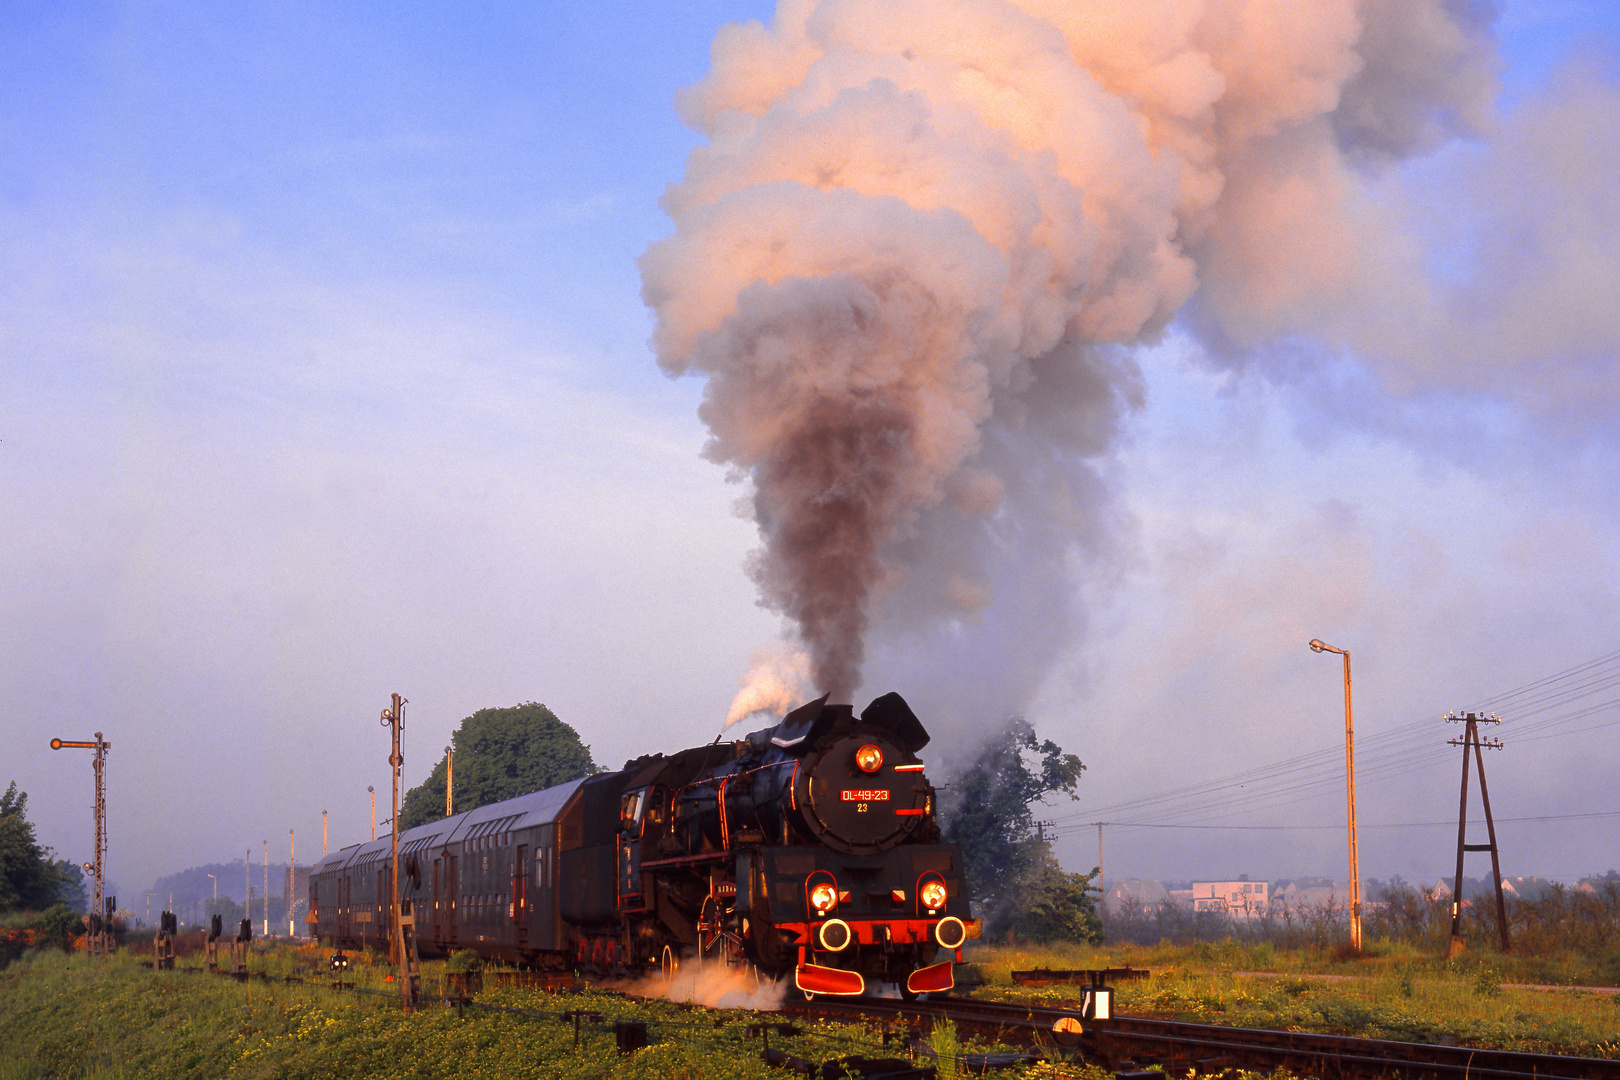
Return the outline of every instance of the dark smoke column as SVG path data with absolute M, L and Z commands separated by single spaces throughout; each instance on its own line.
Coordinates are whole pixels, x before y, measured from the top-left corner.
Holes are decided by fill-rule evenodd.
M 852 700 L 864 654 L 867 600 L 884 573 L 878 547 L 891 531 L 895 508 L 894 476 L 902 472 L 912 449 L 912 417 L 903 409 L 877 401 L 828 403 L 809 412 L 800 426 L 786 433 L 769 458 L 756 469 L 755 514 L 766 543 L 752 570 L 769 605 L 795 621 L 811 658 L 811 678 L 816 687 L 841 702 Z
M 706 376 L 707 456 L 750 484 L 763 545 L 750 566 L 765 603 L 794 623 L 818 689 L 851 701 L 874 627 L 969 642 L 973 627 L 995 626 L 989 645 L 1020 684 L 998 692 L 1009 706 L 1043 677 L 1051 652 L 1006 662 L 1008 650 L 1033 641 L 1054 650 L 1076 626 L 1070 568 L 1107 550 L 1108 492 L 1088 464 L 1113 452 L 1123 415 L 1142 401 L 1130 346 L 1155 340 L 1202 283 L 1209 296 L 1202 316 L 1234 338 L 1257 334 L 1356 276 L 1358 255 L 1347 195 L 1365 183 L 1350 161 L 1410 152 L 1477 99 L 1481 35 L 1453 0 L 1177 0 L 1099 6 L 1031 0 L 782 0 L 773 23 L 725 26 L 715 40 L 710 73 L 679 100 L 684 118 L 707 137 L 663 202 L 676 228 L 642 257 L 643 296 L 658 318 L 652 345 L 665 372 Z

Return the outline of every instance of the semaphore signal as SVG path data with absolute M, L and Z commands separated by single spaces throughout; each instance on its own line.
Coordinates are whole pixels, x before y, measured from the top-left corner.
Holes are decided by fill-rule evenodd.
M 94 741 L 51 739 L 51 749 L 74 748 L 91 749 L 95 751 L 93 766 L 95 782 L 94 812 L 95 834 L 94 856 L 92 862 L 86 865 L 93 875 L 93 897 L 88 920 L 88 950 L 91 955 L 108 955 L 112 950 L 112 926 L 113 904 L 109 903 L 103 917 L 104 861 L 106 838 L 104 779 L 105 752 L 111 748 L 111 742 L 104 739 L 101 732 L 96 732 Z

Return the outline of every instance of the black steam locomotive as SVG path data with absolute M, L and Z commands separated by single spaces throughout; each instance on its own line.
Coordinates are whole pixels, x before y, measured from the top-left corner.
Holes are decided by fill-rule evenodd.
M 872 981 L 897 983 L 905 995 L 950 990 L 961 945 L 980 931 L 970 912 L 958 848 L 939 841 L 932 787 L 916 754 L 930 738 L 904 699 L 892 692 L 875 700 L 857 717 L 850 705 L 829 705 L 825 697 L 796 709 L 776 725 L 739 740 L 633 760 L 625 768 L 495 803 L 404 832 L 400 837 L 401 896 L 410 903 L 419 951 L 432 957 L 468 947 L 489 958 L 541 967 L 576 967 L 600 973 L 638 973 L 697 956 L 753 965 L 771 978 L 793 973 L 794 985 L 807 994 L 862 994 Z M 310 909 L 317 938 L 338 947 L 385 946 L 391 933 L 388 893 L 390 842 L 385 839 L 343 849 L 317 863 L 310 876 Z

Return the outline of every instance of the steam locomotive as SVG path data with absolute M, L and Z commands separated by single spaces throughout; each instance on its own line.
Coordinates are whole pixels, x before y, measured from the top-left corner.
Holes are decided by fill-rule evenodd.
M 963 942 L 979 935 L 980 923 L 971 917 L 959 848 L 940 842 L 932 787 L 917 756 L 930 737 L 900 694 L 878 697 L 857 718 L 852 707 L 818 699 L 740 740 L 636 759 L 619 772 L 603 773 L 451 816 L 400 834 L 401 898 L 421 954 L 431 957 L 469 948 L 487 958 L 544 968 L 575 967 L 598 973 L 667 972 L 688 956 L 753 965 L 768 978 L 786 977 L 804 994 L 859 995 L 875 982 L 896 983 L 905 997 L 950 990 Z M 311 918 L 320 941 L 343 948 L 386 945 L 390 937 L 389 839 L 344 848 L 315 864 L 308 881 Z

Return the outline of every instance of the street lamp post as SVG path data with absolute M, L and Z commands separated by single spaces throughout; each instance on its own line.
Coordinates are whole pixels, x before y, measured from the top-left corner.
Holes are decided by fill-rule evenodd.
M 371 814 L 371 840 L 376 840 L 376 803 L 375 790 L 373 786 L 369 785 L 367 789 L 370 794 Z
M 1347 808 L 1351 945 L 1359 956 L 1362 948 L 1361 919 L 1357 842 L 1354 769 L 1351 682 L 1351 663 L 1349 651 L 1334 647 L 1314 638 L 1308 644 L 1314 652 L 1330 652 L 1343 656 L 1345 705 L 1345 721 L 1347 776 Z

